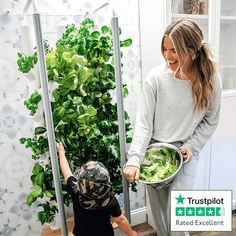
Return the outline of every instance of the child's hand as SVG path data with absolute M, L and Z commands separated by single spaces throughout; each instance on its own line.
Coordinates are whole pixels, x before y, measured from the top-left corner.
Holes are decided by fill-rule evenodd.
M 138 235 L 136 231 L 133 230 L 133 232 L 132 236 L 137 236 Z
M 57 150 L 59 155 L 61 154 L 65 154 L 65 151 L 62 143 L 60 142 L 61 143 L 56 143 Z
M 65 183 L 67 183 L 68 178 L 73 175 L 71 171 L 70 167 L 65 155 L 65 151 L 62 143 L 60 142 L 61 143 L 56 143 L 57 150 L 59 155 L 59 161 L 60 167 L 64 177 Z

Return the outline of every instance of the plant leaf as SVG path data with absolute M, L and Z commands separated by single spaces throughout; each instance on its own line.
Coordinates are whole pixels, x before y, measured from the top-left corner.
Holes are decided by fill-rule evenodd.
M 90 105 L 86 111 L 89 115 L 90 116 L 95 116 L 97 114 L 97 110 L 93 107 L 91 106 Z
M 27 205 L 30 206 L 31 206 L 32 203 L 36 201 L 37 198 L 32 195 L 32 193 L 29 193 L 27 197 Z
M 120 42 L 120 46 L 123 47 L 129 47 L 132 43 L 132 39 L 127 39 L 125 40 Z
M 54 196 L 50 191 L 46 190 L 45 189 L 44 194 L 49 198 L 55 197 Z
M 37 185 L 33 187 L 33 191 L 31 193 L 33 197 L 37 198 L 42 192 L 42 188 L 39 186 Z
M 36 175 L 41 172 L 43 171 L 43 167 L 38 163 L 34 163 L 36 164 L 34 165 L 32 173 L 35 175 Z

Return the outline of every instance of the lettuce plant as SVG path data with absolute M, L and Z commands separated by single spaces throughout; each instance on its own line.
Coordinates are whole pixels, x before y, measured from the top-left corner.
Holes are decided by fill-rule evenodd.
M 107 26 L 97 27 L 91 19 L 85 19 L 79 27 L 72 24 L 67 26 L 63 35 L 57 42 L 55 48 L 45 45 L 45 53 L 48 78 L 49 83 L 53 83 L 58 85 L 51 93 L 52 98 L 51 102 L 56 141 L 62 142 L 65 148 L 66 155 L 73 171 L 79 166 L 90 160 L 100 161 L 105 164 L 110 173 L 114 193 L 122 193 L 120 165 L 120 158 L 117 113 L 117 105 L 112 98 L 112 92 L 115 88 L 115 78 L 112 35 L 111 28 Z M 34 137 L 22 137 L 19 141 L 32 151 L 32 159 L 36 160 L 31 174 L 32 190 L 28 195 L 27 202 L 28 206 L 35 202 L 38 207 L 43 207 L 42 211 L 38 213 L 38 217 L 42 224 L 46 222 L 49 223 L 52 221 L 56 211 L 55 204 L 56 199 L 51 166 L 50 162 L 41 161 L 41 156 L 48 153 L 48 148 L 47 131 L 45 127 L 36 127 L 34 131 Z M 28 57 L 18 52 L 19 59 L 18 60 L 19 70 L 24 73 L 29 71 L 28 68 L 32 68 L 37 60 L 37 54 Z M 37 90 L 25 103 L 26 107 L 31 111 L 30 115 L 35 114 L 39 100 L 39 93 Z M 71 201 L 65 190 L 65 185 L 62 184 L 64 204 L 68 206 Z M 132 42 L 131 38 L 120 42 L 121 49 L 130 46 Z M 127 112 L 125 112 L 126 126 L 126 132 L 131 129 Z M 129 94 L 126 85 L 123 84 L 123 91 L 124 97 Z M 127 135 L 126 140 L 127 144 L 131 142 L 131 138 Z

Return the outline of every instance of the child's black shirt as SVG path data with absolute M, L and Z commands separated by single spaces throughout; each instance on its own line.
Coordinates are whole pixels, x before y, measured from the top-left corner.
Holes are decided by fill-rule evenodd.
M 79 202 L 79 192 L 75 193 L 74 189 L 76 188 L 77 184 L 77 180 L 74 176 L 70 176 L 67 181 L 68 193 L 72 196 L 74 215 L 75 226 L 74 224 L 73 234 L 76 236 L 114 236 L 114 231 L 110 221 L 110 216 L 115 217 L 119 217 L 122 213 L 119 204 L 117 200 L 114 196 L 111 197 L 110 204 L 106 208 L 95 210 L 87 210 L 82 207 Z

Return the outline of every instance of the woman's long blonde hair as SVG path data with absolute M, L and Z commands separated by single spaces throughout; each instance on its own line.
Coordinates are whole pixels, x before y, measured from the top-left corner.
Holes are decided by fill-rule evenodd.
M 193 59 L 193 64 L 191 68 L 189 68 L 193 73 L 193 78 L 191 78 L 192 84 L 192 91 L 195 103 L 194 105 L 194 109 L 199 111 L 205 109 L 209 106 L 213 91 L 213 83 L 214 85 L 213 76 L 216 71 L 216 64 L 213 58 L 212 50 L 209 43 L 205 42 L 202 31 L 198 25 L 193 21 L 188 19 L 184 19 L 173 22 L 167 27 L 164 33 L 161 46 L 162 54 L 164 55 L 163 49 L 163 45 L 164 39 L 167 36 L 171 39 L 175 47 L 176 52 L 178 56 L 180 64 L 180 72 L 182 64 L 183 66 L 187 55 L 190 55 Z

